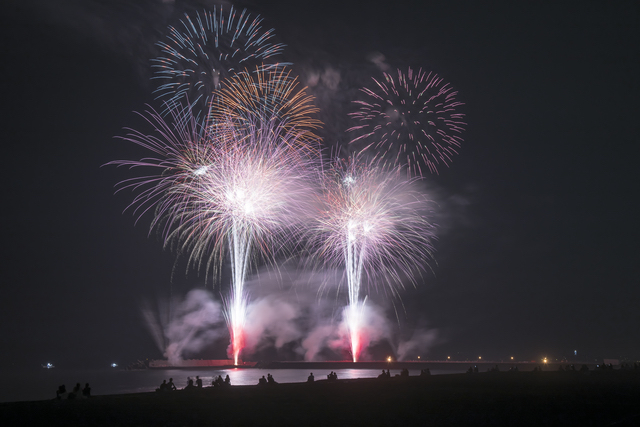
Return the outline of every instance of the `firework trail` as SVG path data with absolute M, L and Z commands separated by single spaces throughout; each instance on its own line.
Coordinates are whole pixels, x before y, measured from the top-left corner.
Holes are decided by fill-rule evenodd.
M 306 87 L 299 88 L 297 77 L 291 76 L 291 71 L 283 68 L 265 70 L 257 68 L 251 73 L 245 70 L 227 79 L 224 87 L 216 92 L 217 100 L 211 107 L 211 115 L 215 120 L 224 122 L 232 116 L 237 126 L 253 126 L 274 121 L 285 133 L 294 133 L 298 135 L 296 142 L 308 146 L 317 142 L 319 138 L 312 132 L 323 124 L 312 116 L 320 110 L 313 104 L 314 96 L 306 94 Z
M 344 267 L 347 282 L 349 303 L 344 313 L 350 337 L 353 361 L 357 361 L 362 348 L 361 332 L 365 299 L 361 298 L 361 288 L 364 283 L 375 287 L 387 285 L 392 294 L 396 294 L 404 279 L 413 280 L 414 273 L 423 269 L 433 250 L 434 227 L 425 216 L 429 210 L 429 202 L 416 187 L 416 180 L 400 180 L 400 169 L 396 168 L 389 170 L 375 163 L 363 163 L 357 156 L 346 160 L 336 159 L 324 173 L 321 190 L 317 200 L 314 220 L 308 238 L 312 253 L 331 265 Z
M 358 111 L 349 114 L 358 124 L 346 130 L 355 134 L 350 143 L 362 147 L 361 152 L 373 151 L 373 158 L 393 166 L 407 166 L 409 174 L 422 177 L 424 165 L 432 173 L 437 173 L 437 167 L 441 164 L 448 166 L 463 141 L 461 135 L 466 125 L 463 113 L 457 112 L 457 108 L 464 104 L 456 100 L 457 92 L 438 75 L 431 72 L 427 73 L 421 69 L 416 72 L 409 68 L 407 74 L 397 69 L 397 76 L 384 72 L 384 80 L 372 79 L 375 83 L 374 89 L 364 88 L 360 90 L 368 97 L 366 101 L 353 101 L 360 106 Z
M 252 69 L 258 66 L 262 69 L 278 68 L 278 64 L 269 62 L 283 51 L 284 45 L 272 42 L 275 36 L 274 29 L 262 30 L 262 19 L 259 15 L 254 17 L 244 9 L 240 11 L 231 6 L 228 12 L 214 6 L 212 11 L 197 12 L 190 15 L 186 13 L 178 26 L 169 26 L 166 40 L 157 43 L 161 50 L 161 55 L 151 61 L 159 84 L 154 93 L 170 105 L 181 100 L 186 96 L 192 101 L 192 105 L 207 106 L 211 100 L 212 91 L 221 86 L 222 81 L 241 69 L 247 68 Z

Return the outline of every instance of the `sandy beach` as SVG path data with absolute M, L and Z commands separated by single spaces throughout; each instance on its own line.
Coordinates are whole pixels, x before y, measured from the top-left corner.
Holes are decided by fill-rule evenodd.
M 1 403 L 0 408 L 3 426 L 203 426 L 219 425 L 232 426 L 312 426 L 501 425 L 533 426 L 546 425 L 578 426 L 601 425 L 631 426 L 640 425 L 640 372 L 627 371 L 603 372 L 495 372 L 402 378 L 345 380 L 329 381 L 323 379 L 310 384 L 300 383 L 259 386 L 232 386 L 228 388 L 208 388 L 192 391 L 101 396 L 78 400 Z

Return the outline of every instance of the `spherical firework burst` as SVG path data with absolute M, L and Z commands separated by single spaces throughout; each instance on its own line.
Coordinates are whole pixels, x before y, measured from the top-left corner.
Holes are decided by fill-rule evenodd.
M 216 92 L 217 100 L 211 106 L 211 113 L 216 121 L 224 122 L 231 116 L 234 120 L 237 126 L 253 126 L 273 122 L 287 133 L 294 133 L 298 135 L 296 142 L 306 145 L 316 142 L 319 138 L 312 132 L 323 124 L 312 116 L 320 110 L 313 103 L 314 97 L 306 93 L 306 88 L 300 88 L 296 77 L 291 76 L 291 71 L 284 68 L 265 70 L 257 68 L 252 72 L 245 70 L 227 79 L 225 86 Z
M 433 251 L 434 227 L 426 217 L 430 209 L 428 200 L 416 187 L 416 180 L 400 180 L 399 168 L 388 170 L 373 163 L 361 163 L 357 157 L 346 160 L 335 160 L 324 176 L 322 190 L 319 194 L 314 217 L 310 230 L 309 241 L 313 252 L 331 265 L 344 267 L 349 295 L 349 305 L 346 316 L 351 338 L 351 352 L 355 362 L 361 350 L 359 333 L 364 302 L 361 298 L 361 288 L 363 284 L 375 287 L 386 285 L 392 293 L 396 293 L 396 287 L 402 287 L 404 279 L 413 280 L 413 275 L 424 268 Z
M 276 126 L 271 126 L 267 123 L 249 127 L 237 126 L 228 123 L 228 129 L 217 134 L 213 159 L 195 185 L 191 182 L 175 185 L 168 193 L 172 198 L 180 223 L 170 237 L 180 239 L 182 247 L 188 247 L 193 260 L 220 260 L 226 249 L 226 238 L 235 232 L 240 236 L 247 234 L 263 255 L 273 252 L 274 248 L 284 248 L 281 238 L 287 235 L 291 239 L 291 229 L 299 226 L 299 205 L 307 192 L 309 152 L 297 148 L 296 135 L 282 131 Z M 242 274 L 243 268 L 238 268 L 238 274 Z
M 195 105 L 206 106 L 211 99 L 211 92 L 220 86 L 222 81 L 241 69 L 246 68 L 254 69 L 258 65 L 262 70 L 277 66 L 276 62 L 271 62 L 282 52 L 284 45 L 273 42 L 275 34 L 273 29 L 263 30 L 261 16 L 252 17 L 246 10 L 239 11 L 232 6 L 228 11 L 214 6 L 212 11 L 197 12 L 190 15 L 186 13 L 178 26 L 169 26 L 167 39 L 158 43 L 162 54 L 151 62 L 160 86 L 155 90 L 157 97 L 171 104 L 186 97 Z
M 354 101 L 359 107 L 358 111 L 350 114 L 358 124 L 347 130 L 355 135 L 350 143 L 360 146 L 362 152 L 372 152 L 375 158 L 391 165 L 407 166 L 410 173 L 420 176 L 424 174 L 424 165 L 432 173 L 437 173 L 437 167 L 442 164 L 448 166 L 463 141 L 461 135 L 466 125 L 464 115 L 456 110 L 463 104 L 456 100 L 457 92 L 441 78 L 432 72 L 428 73 L 420 69 L 416 74 L 410 67 L 406 75 L 397 69 L 397 76 L 384 72 L 384 80 L 379 81 L 374 78 L 375 89 L 361 88 L 368 100 Z

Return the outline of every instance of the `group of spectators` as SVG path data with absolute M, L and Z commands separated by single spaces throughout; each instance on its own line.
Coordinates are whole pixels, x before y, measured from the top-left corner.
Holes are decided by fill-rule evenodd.
M 195 376 L 195 381 L 191 377 L 187 377 L 187 384 L 182 390 L 188 390 L 203 389 L 203 381 L 199 376 Z M 213 379 L 211 386 L 214 387 L 226 387 L 231 385 L 229 374 L 223 379 L 221 375 L 219 375 Z M 167 380 L 163 380 L 163 383 L 155 390 L 158 392 L 168 392 L 177 390 L 172 378 L 170 378 L 168 383 Z
M 81 388 L 81 384 L 77 383 L 75 387 L 69 393 L 66 389 L 66 387 L 64 384 L 59 386 L 58 390 L 56 392 L 56 400 L 69 400 L 87 398 L 91 397 L 91 389 L 88 383 L 86 383 L 84 388 Z
M 264 375 L 259 379 L 258 385 L 270 385 L 277 384 L 277 383 L 273 377 L 269 372 L 266 379 Z

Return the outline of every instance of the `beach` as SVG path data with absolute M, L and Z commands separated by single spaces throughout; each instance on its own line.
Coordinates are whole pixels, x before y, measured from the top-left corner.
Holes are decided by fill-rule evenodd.
M 403 378 L 342 380 L 332 381 L 318 378 L 314 383 L 298 383 L 197 389 L 192 391 L 158 392 L 92 397 L 87 399 L 0 403 L 1 425 L 8 426 L 201 426 L 221 425 L 230 426 L 310 426 L 503 425 L 531 426 L 548 425 L 576 426 L 603 425 L 630 426 L 640 425 L 640 372 L 633 371 L 583 372 L 489 372 L 474 374 L 458 374 Z

